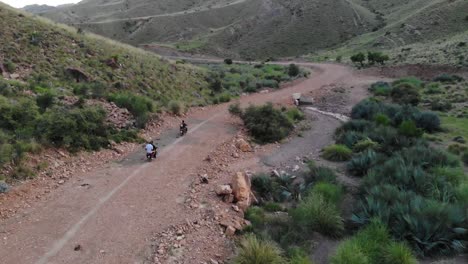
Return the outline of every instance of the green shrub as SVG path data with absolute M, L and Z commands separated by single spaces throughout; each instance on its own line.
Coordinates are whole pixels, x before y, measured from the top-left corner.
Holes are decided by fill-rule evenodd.
M 9 73 L 14 73 L 16 70 L 16 64 L 11 61 L 12 60 L 7 60 L 4 65 L 6 69 Z
M 389 60 L 389 56 L 387 55 L 385 55 L 380 52 L 370 52 L 369 50 L 367 57 L 369 64 L 374 65 L 372 64 L 378 63 L 382 65 L 384 65 L 385 62 Z
M 289 257 L 289 264 L 313 264 L 313 263 L 309 258 L 308 254 L 302 250 L 296 247 L 292 247 L 288 252 Z
M 311 195 L 321 195 L 326 201 L 335 205 L 338 206 L 341 202 L 343 194 L 343 189 L 341 186 L 334 184 L 326 182 L 317 182 L 312 188 L 310 192 Z
M 405 136 L 410 137 L 421 137 L 423 133 L 422 129 L 418 128 L 415 123 L 416 122 L 412 121 L 406 120 L 408 121 L 404 121 L 399 125 L 398 129 L 399 133 Z
M 446 181 L 450 183 L 454 186 L 456 186 L 460 184 L 464 181 L 465 177 L 465 175 L 462 167 L 456 167 L 440 166 L 432 169 L 431 172 L 433 174 L 437 177 L 442 178 Z
M 70 109 L 56 107 L 46 110 L 38 122 L 36 133 L 41 136 L 42 140 L 55 146 L 60 147 L 65 147 L 73 151 L 81 149 L 97 150 L 108 145 L 109 129 L 105 123 L 106 113 L 102 108 L 96 107 L 89 107 L 81 109 Z
M 182 112 L 182 105 L 179 101 L 173 100 L 168 103 L 168 108 L 171 113 L 176 115 L 180 115 Z
M 391 120 L 387 115 L 379 113 L 374 116 L 374 122 L 375 122 L 379 125 L 387 126 L 390 125 L 391 121 Z
M 383 263 L 386 264 L 392 264 L 396 263 L 407 264 L 417 264 L 418 262 L 409 247 L 403 243 L 401 243 L 391 242 L 386 248 L 383 254 L 384 254 L 384 259 Z
M 436 82 L 449 83 L 455 83 L 460 82 L 464 80 L 463 78 L 457 75 L 442 74 L 438 76 L 432 80 Z
M 450 102 L 437 99 L 437 100 L 432 101 L 430 104 L 431 110 L 436 111 L 440 111 L 444 112 L 448 111 L 452 109 L 452 105 Z
M 462 160 L 466 166 L 467 164 L 468 166 L 468 151 L 464 151 L 466 152 L 463 152 L 462 157 L 461 155 Z
M 279 110 L 275 109 L 271 103 L 261 106 L 249 106 L 244 112 L 242 118 L 246 127 L 251 135 L 258 141 L 262 143 L 268 143 L 278 141 L 288 136 L 293 129 L 293 125 L 286 115 Z
M 331 169 L 327 167 L 318 166 L 318 167 L 314 166 L 310 166 L 309 168 L 309 172 L 307 172 L 304 176 L 305 183 L 308 185 L 313 182 L 319 182 L 336 183 L 336 181 L 337 177 L 335 172 Z
M 300 71 L 299 67 L 298 66 L 294 64 L 290 64 L 288 68 L 288 75 L 292 77 L 294 77 L 298 75 L 299 75 Z
M 126 92 L 120 92 L 109 95 L 108 99 L 116 104 L 117 106 L 128 109 L 136 119 L 138 127 L 143 128 L 148 120 L 149 113 L 154 112 L 154 106 L 152 101 L 146 97 Z
M 270 176 L 265 174 L 261 174 L 259 175 L 255 175 L 252 179 L 252 187 L 255 192 L 260 196 L 262 197 L 271 198 L 275 188 L 273 178 Z
M 352 150 L 347 147 L 348 146 L 337 144 L 339 145 L 331 145 L 324 148 L 322 156 L 326 159 L 328 160 L 335 161 L 344 161 L 349 160 L 352 156 Z
M 229 65 L 233 64 L 233 60 L 229 58 L 226 58 L 224 61 L 225 64 Z
M 286 116 L 293 122 L 295 122 L 300 121 L 305 119 L 305 117 L 304 113 L 299 110 L 300 109 L 295 108 L 291 108 L 286 111 Z
M 355 262 L 352 252 L 353 249 L 359 257 L 367 262 L 364 263 L 383 263 L 387 264 L 394 263 L 416 263 L 416 260 L 411 251 L 405 244 L 394 242 L 391 239 L 388 231 L 384 224 L 377 220 L 372 220 L 369 225 L 360 231 L 350 239 L 340 244 L 335 254 L 332 258 L 331 263 L 362 263 L 360 262 Z
M 417 105 L 419 103 L 420 99 L 418 88 L 408 83 L 401 83 L 400 85 L 394 86 L 391 92 L 392 101 L 399 104 Z
M 359 63 L 362 68 L 364 66 L 363 62 L 365 61 L 366 57 L 366 55 L 364 53 L 360 52 L 356 54 L 355 54 L 350 57 L 350 60 L 354 63 Z
M 263 207 L 266 210 L 264 211 L 270 212 L 274 212 L 283 211 L 283 209 L 281 205 L 277 203 L 273 202 L 268 202 L 264 204 Z
M 443 91 L 440 87 L 440 84 L 438 83 L 431 83 L 427 85 L 426 85 L 425 89 L 425 93 L 428 94 L 439 94 L 443 93 Z
M 416 77 L 406 77 L 395 81 L 391 84 L 394 86 L 397 86 L 403 84 L 408 84 L 418 89 L 422 88 L 424 86 L 424 82 L 418 78 Z
M 353 147 L 353 151 L 357 153 L 362 152 L 368 150 L 375 150 L 379 148 L 379 144 L 376 142 L 368 138 L 367 139 L 361 140 L 356 143 Z
M 318 232 L 326 235 L 335 237 L 341 235 L 344 230 L 344 225 L 343 220 L 335 205 L 329 202 L 321 195 L 310 195 L 298 204 L 297 208 L 291 210 L 291 216 L 296 224 L 307 232 Z
M 347 131 L 349 132 L 344 132 L 340 134 L 336 137 L 336 142 L 337 144 L 341 144 L 347 146 L 348 148 L 352 148 L 359 142 L 367 139 L 368 138 L 365 133 L 353 131 Z
M 265 222 L 265 213 L 263 209 L 259 207 L 253 206 L 247 209 L 245 213 L 245 219 L 249 220 L 255 228 L 256 227 L 263 225 Z
M 55 102 L 55 94 L 49 92 L 37 96 L 36 99 L 36 103 L 42 111 L 44 111 L 48 108 L 50 108 Z
M 253 235 L 247 235 L 240 243 L 238 252 L 234 259 L 234 263 L 239 264 L 286 264 L 287 262 L 282 255 L 283 253 L 281 249 L 271 241 L 265 241 L 259 239 Z
M 218 102 L 221 103 L 225 103 L 230 101 L 231 99 L 231 95 L 229 93 L 225 92 L 221 94 L 218 97 Z
M 450 152 L 456 155 L 459 155 L 464 152 L 468 151 L 468 147 L 460 144 L 454 143 L 455 144 L 450 144 L 447 149 Z
M 14 179 L 17 180 L 24 180 L 33 178 L 35 175 L 35 174 L 31 169 L 31 168 L 23 164 L 20 164 L 14 168 L 14 170 L 10 176 Z
M 347 240 L 341 243 L 337 249 L 335 254 L 331 258 L 331 264 L 372 264 L 369 259 L 361 249 L 358 245 L 351 240 Z
M 375 165 L 376 165 L 378 160 L 377 155 L 373 150 L 367 150 L 354 157 L 349 161 L 347 165 L 347 169 L 352 175 L 357 176 L 364 176 L 368 171 L 370 169 Z
M 236 104 L 231 104 L 229 107 L 229 112 L 231 115 L 238 116 L 238 117 L 242 116 L 243 112 L 241 108 L 239 103 L 234 103 Z
M 430 112 L 423 112 L 418 115 L 417 115 L 415 120 L 418 127 L 423 129 L 425 131 L 429 132 L 433 132 L 440 131 L 441 129 L 441 122 L 439 117 L 436 113 Z

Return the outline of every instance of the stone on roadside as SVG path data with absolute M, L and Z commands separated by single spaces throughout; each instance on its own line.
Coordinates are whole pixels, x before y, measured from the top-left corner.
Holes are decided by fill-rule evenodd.
M 233 191 L 230 185 L 218 185 L 215 191 L 217 195 L 227 195 L 232 194 Z
M 250 145 L 245 139 L 241 138 L 238 138 L 236 142 L 236 147 L 242 151 L 245 152 L 250 152 L 252 151 L 252 147 Z
M 232 182 L 232 192 L 234 195 L 235 199 L 237 202 L 237 204 L 241 210 L 245 212 L 246 209 L 250 206 L 251 202 L 250 195 L 251 195 L 251 191 L 250 180 L 247 176 L 247 175 L 241 172 L 237 172 L 233 177 Z
M 10 190 L 10 186 L 6 183 L 4 182 L 0 182 L 0 193 L 5 193 L 9 191 Z
M 225 234 L 228 236 L 234 236 L 236 231 L 236 229 L 234 227 L 230 226 L 229 225 L 226 229 Z

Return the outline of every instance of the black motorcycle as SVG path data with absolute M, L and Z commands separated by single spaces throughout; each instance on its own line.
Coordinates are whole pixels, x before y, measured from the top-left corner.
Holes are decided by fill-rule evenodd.
M 188 131 L 188 129 L 185 125 L 185 127 L 181 125 L 180 128 L 180 136 L 184 136 Z

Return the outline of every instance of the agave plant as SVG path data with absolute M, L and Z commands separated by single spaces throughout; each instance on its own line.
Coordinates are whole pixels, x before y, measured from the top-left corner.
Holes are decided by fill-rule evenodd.
M 377 155 L 375 151 L 371 150 L 368 150 L 364 152 L 355 157 L 348 162 L 347 167 L 348 171 L 355 176 L 362 176 L 366 174 L 370 168 L 372 168 L 377 162 Z

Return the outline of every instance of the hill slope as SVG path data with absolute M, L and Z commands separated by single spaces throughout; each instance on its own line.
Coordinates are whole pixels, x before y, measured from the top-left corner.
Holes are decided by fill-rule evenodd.
M 20 162 L 23 152 L 35 150 L 41 145 L 65 147 L 71 150 L 88 149 L 96 149 L 108 146 L 110 138 L 116 141 L 135 139 L 134 125 L 142 128 L 152 113 L 165 108 L 171 100 L 178 100 L 188 104 L 205 102 L 205 71 L 188 66 L 171 64 L 153 54 L 88 34 L 78 34 L 70 29 L 31 17 L 0 5 L 0 85 L 0 166 L 11 161 Z M 109 119 L 113 115 L 122 111 L 116 108 L 111 102 L 122 108 L 127 108 L 131 113 L 127 123 L 122 127 L 116 127 Z M 103 110 L 110 107 L 115 111 L 110 113 Z
M 164 43 L 187 50 L 206 52 L 219 55 L 240 55 L 244 57 L 258 57 L 296 55 L 309 51 L 334 45 L 370 30 L 377 25 L 374 13 L 348 0 L 314 0 L 306 1 L 294 0 L 290 1 L 278 0 L 231 0 L 221 1 L 201 0 L 193 1 L 189 4 L 185 1 L 160 1 L 136 0 L 134 1 L 89 1 L 66 8 L 58 9 L 44 15 L 54 20 L 66 23 L 134 45 Z
M 326 56 L 348 55 L 357 51 L 376 49 L 386 50 L 394 55 L 395 62 L 412 62 L 468 65 L 468 50 L 466 46 L 468 39 L 468 1 L 462 0 L 445 1 L 441 0 L 417 0 L 413 1 L 401 0 L 391 2 L 380 0 L 361 1 L 364 6 L 381 17 L 382 26 L 374 32 L 361 35 L 339 46 L 331 52 L 326 54 Z
M 122 1 L 112 0 L 100 0 L 96 1 L 84 1 L 74 6 L 56 9 L 43 14 L 51 19 L 69 24 L 134 45 L 154 44 L 167 46 L 184 51 L 206 53 L 215 55 L 248 58 L 263 58 L 271 56 L 292 56 L 342 47 L 349 52 L 361 49 L 393 49 L 421 43 L 427 44 L 434 49 L 454 36 L 466 33 L 468 22 L 466 15 L 468 8 L 468 2 L 464 0 L 395 0 L 391 1 L 379 0 L 311 0 L 307 1 L 293 0 L 225 0 L 221 1 L 199 0 L 188 2 L 180 0 L 149 1 L 145 0 Z

